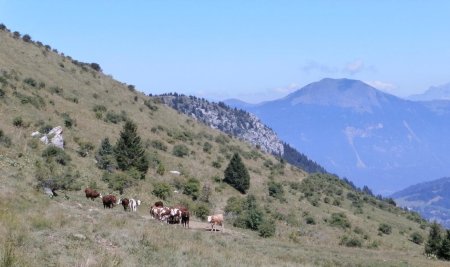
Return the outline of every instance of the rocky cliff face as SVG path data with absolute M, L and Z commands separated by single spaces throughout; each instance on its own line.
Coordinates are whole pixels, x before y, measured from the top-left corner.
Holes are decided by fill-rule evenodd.
M 160 101 L 175 109 L 192 117 L 213 128 L 218 129 L 226 133 L 248 142 L 271 154 L 280 155 L 284 155 L 284 146 L 282 142 L 277 136 L 274 131 L 265 125 L 254 115 L 242 110 L 231 108 L 223 103 L 213 103 L 201 98 L 176 94 L 157 95 L 157 97 Z

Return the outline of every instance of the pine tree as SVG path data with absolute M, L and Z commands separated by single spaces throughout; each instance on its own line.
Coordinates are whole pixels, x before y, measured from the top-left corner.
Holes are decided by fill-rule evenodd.
M 97 165 L 100 169 L 107 169 L 113 165 L 113 148 L 109 141 L 109 138 L 106 138 L 102 140 L 99 150 L 98 150 L 96 155 Z
M 438 255 L 439 249 L 441 246 L 441 239 L 442 241 L 441 234 L 441 230 L 440 225 L 436 222 L 432 222 L 434 223 L 430 226 L 430 230 L 429 234 L 428 239 L 425 245 L 425 253 L 428 255 Z
M 224 173 L 224 181 L 232 186 L 240 192 L 244 194 L 249 189 L 250 183 L 250 176 L 247 169 L 243 163 L 238 153 L 235 153 L 231 159 L 229 164 Z
M 125 124 L 118 140 L 114 149 L 116 159 L 119 169 L 126 171 L 133 168 L 137 170 L 141 173 L 143 178 L 148 169 L 149 165 L 148 159 L 146 158 L 145 151 L 141 143 L 141 138 L 137 134 L 137 126 L 132 121 L 128 120 Z
M 439 248 L 438 254 L 438 258 L 441 259 L 446 260 L 450 260 L 450 230 L 446 230 L 446 237 L 442 240 L 441 245 Z

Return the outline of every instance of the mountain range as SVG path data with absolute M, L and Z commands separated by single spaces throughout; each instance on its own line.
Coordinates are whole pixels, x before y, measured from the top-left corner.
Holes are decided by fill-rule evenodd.
M 253 105 L 237 101 L 224 101 L 229 105 L 246 110 L 254 114 L 275 131 L 280 138 L 323 166 L 329 171 L 348 178 L 360 186 L 367 185 L 378 193 L 389 194 L 416 183 L 445 176 L 450 173 L 450 155 L 448 151 L 450 147 L 450 141 L 447 137 L 450 132 L 450 105 L 445 101 L 423 102 L 407 100 L 386 93 L 358 80 L 326 78 L 308 85 L 280 99 Z

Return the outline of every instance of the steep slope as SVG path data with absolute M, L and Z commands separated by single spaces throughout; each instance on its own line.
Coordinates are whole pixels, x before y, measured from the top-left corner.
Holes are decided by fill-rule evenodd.
M 450 228 L 450 177 L 445 177 L 443 178 L 414 185 L 395 193 L 391 197 L 399 204 L 413 210 L 418 212 L 428 219 L 437 221 L 446 227 Z
M 222 102 L 216 103 L 212 102 L 192 96 L 187 96 L 179 94 L 167 94 L 156 96 L 160 101 L 168 105 L 176 110 L 194 118 L 213 128 L 221 130 L 223 132 L 250 143 L 273 155 L 279 156 L 284 159 L 289 163 L 311 173 L 315 172 L 326 173 L 325 169 L 313 161 L 284 142 L 280 140 L 274 131 L 265 125 L 255 116 L 241 109 L 231 108 Z
M 248 108 L 247 111 L 252 112 L 273 129 L 279 136 L 301 151 L 310 156 L 332 173 L 348 177 L 360 186 L 366 185 L 378 192 L 386 194 L 420 181 L 445 175 L 450 172 L 450 166 L 444 163 L 450 160 L 448 152 L 450 144 L 445 137 L 450 133 L 450 117 L 441 108 L 440 113 L 428 106 L 421 103 L 404 100 L 382 92 L 360 81 L 344 79 L 324 79 L 306 86 L 282 99 L 263 103 Z
M 98 64 L 81 63 L 53 51 L 38 43 L 16 38 L 6 30 L 0 30 L 0 195 L 0 260 L 7 266 L 142 266 L 150 265 L 175 266 L 239 266 L 364 265 L 369 266 L 392 265 L 439 266 L 443 262 L 427 260 L 423 253 L 423 245 L 410 242 L 410 235 L 416 233 L 426 236 L 426 223 L 416 214 L 397 208 L 388 200 L 378 199 L 353 188 L 349 184 L 330 175 L 307 176 L 305 172 L 256 149 L 252 146 L 210 128 L 159 103 L 155 99 L 135 91 L 133 87 L 116 81 L 101 72 Z M 97 168 L 95 154 L 105 136 L 115 145 L 124 124 L 124 118 L 135 122 L 151 166 L 143 180 L 133 172 L 114 171 L 116 182 L 126 186 L 123 194 L 110 187 L 111 174 Z M 166 225 L 151 219 L 147 209 L 161 196 L 161 191 L 166 194 L 164 204 L 169 205 L 187 205 L 192 212 L 192 229 L 188 230 L 174 225 Z M 229 158 L 236 152 L 240 154 L 250 173 L 250 194 L 243 195 L 221 181 Z M 86 186 L 94 187 L 104 194 L 112 193 L 118 196 L 140 198 L 143 204 L 136 213 L 125 212 L 120 208 L 104 209 L 98 199 L 94 201 L 86 199 L 82 190 Z M 63 126 L 64 152 L 50 148 L 31 135 L 35 130 L 44 131 L 55 126 Z M 208 225 L 201 221 L 206 214 L 226 211 L 225 232 L 213 234 L 203 229 Z M 65 183 L 59 185 L 58 196 L 51 199 L 43 193 L 39 181 L 55 179 Z M 245 229 L 247 222 L 260 224 L 262 219 L 265 227 L 254 231 Z M 382 234 L 378 230 L 383 222 L 391 227 L 392 233 Z M 274 237 L 265 239 L 258 235 L 274 233 Z

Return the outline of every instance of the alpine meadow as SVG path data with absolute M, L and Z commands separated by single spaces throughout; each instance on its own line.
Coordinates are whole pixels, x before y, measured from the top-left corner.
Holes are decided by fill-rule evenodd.
M 213 128 L 167 105 L 160 96 L 144 94 L 133 85 L 123 83 L 102 72 L 101 63 L 83 63 L 27 35 L 11 30 L 1 23 L 0 37 L 0 266 L 330 266 L 442 266 L 449 263 L 435 258 L 426 246 L 430 230 L 436 228 L 417 213 L 398 207 L 392 199 L 374 195 L 369 188 L 360 189 L 348 181 L 328 173 L 310 160 L 307 166 L 320 172 L 309 173 L 290 161 L 245 140 Z M 161 221 L 150 213 L 150 208 L 160 201 L 171 207 L 182 206 L 190 211 L 189 228 Z M 84 188 L 94 189 L 102 194 L 104 202 L 106 195 L 141 200 L 136 212 L 125 211 L 120 205 L 105 209 L 101 198 L 87 199 Z M 224 214 L 223 230 L 212 232 L 206 217 L 215 214 Z

